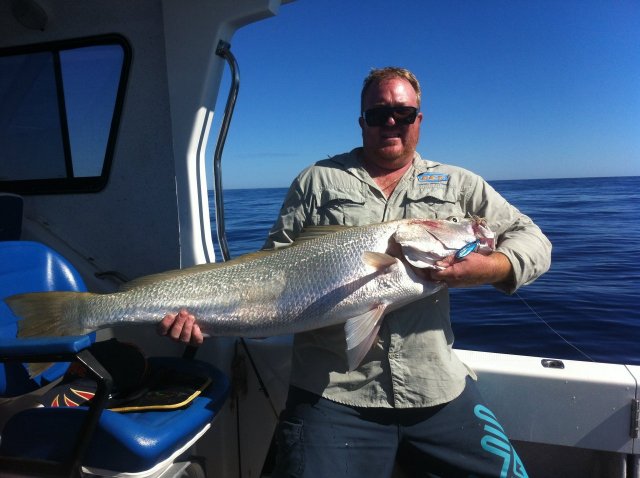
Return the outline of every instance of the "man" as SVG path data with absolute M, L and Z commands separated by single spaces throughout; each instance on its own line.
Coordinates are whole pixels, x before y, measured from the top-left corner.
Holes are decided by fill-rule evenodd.
M 523 466 L 505 435 L 487 440 L 485 426 L 502 429 L 477 392 L 474 374 L 452 352 L 453 338 L 449 316 L 449 297 L 446 289 L 386 315 L 377 341 L 356 370 L 347 371 L 343 329 L 340 325 L 298 334 L 294 339 L 291 386 L 278 431 L 278 457 L 274 476 L 325 477 L 329 476 L 390 477 L 396 459 L 411 476 L 486 476 L 527 477 Z M 405 69 L 390 67 L 372 71 L 364 82 L 361 99 L 362 148 L 318 162 L 304 171 L 294 180 L 264 248 L 274 248 L 290 244 L 305 226 L 338 224 L 354 226 L 412 217 L 435 218 L 482 216 L 499 238 L 497 250 L 488 256 L 472 253 L 461 260 L 451 257 L 441 262 L 442 271 L 418 272 L 452 287 L 491 284 L 508 293 L 544 274 L 550 264 L 550 243 L 534 223 L 509 204 L 480 177 L 460 168 L 423 160 L 416 151 L 423 114 L 420 110 L 421 90 L 416 77 Z M 193 317 L 184 311 L 177 316 L 167 316 L 161 325 L 161 332 L 196 344 L 202 341 Z

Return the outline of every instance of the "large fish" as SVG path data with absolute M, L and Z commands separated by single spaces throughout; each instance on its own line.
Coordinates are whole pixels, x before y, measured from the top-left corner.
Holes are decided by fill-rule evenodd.
M 17 315 L 23 318 L 19 323 L 19 336 L 81 335 L 98 329 L 125 324 L 157 324 L 166 313 L 185 308 L 195 315 L 203 332 L 208 335 L 258 337 L 295 333 L 345 322 L 346 344 L 350 370 L 355 368 L 367 352 L 376 336 L 385 313 L 439 290 L 442 284 L 424 280 L 409 267 L 433 268 L 436 261 L 470 247 L 486 254 L 494 249 L 494 235 L 479 218 L 447 220 L 410 219 L 359 227 L 347 228 L 268 253 L 256 253 L 223 263 L 210 264 L 148 276 L 133 281 L 121 292 L 106 294 L 55 292 L 24 294 L 7 298 L 6 302 Z

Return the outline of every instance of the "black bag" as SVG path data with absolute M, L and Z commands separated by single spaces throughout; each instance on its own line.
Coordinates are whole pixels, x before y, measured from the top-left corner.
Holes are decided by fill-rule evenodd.
M 210 380 L 207 376 L 188 373 L 167 367 L 150 367 L 146 357 L 138 347 L 132 344 L 120 342 L 115 339 L 94 343 L 89 349 L 92 354 L 113 377 L 113 387 L 105 408 L 120 412 L 150 410 L 174 409 L 186 406 L 209 385 Z M 44 407 L 66 407 L 87 406 L 97 391 L 97 384 L 83 364 L 79 362 L 72 362 L 61 381 L 41 397 L 40 402 Z

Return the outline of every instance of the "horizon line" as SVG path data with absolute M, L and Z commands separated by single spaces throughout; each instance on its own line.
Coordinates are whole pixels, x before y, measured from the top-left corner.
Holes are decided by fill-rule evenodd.
M 496 179 L 485 180 L 490 183 L 500 181 L 537 181 L 560 180 L 587 179 L 619 178 L 627 178 L 640 177 L 640 174 L 631 174 L 627 175 L 599 176 L 587 176 L 565 177 L 535 178 L 528 178 Z M 252 187 L 248 186 L 234 187 L 223 187 L 223 190 L 239 190 L 272 189 L 287 189 L 291 186 L 289 184 L 284 186 L 260 186 Z M 206 190 L 213 192 L 214 188 L 209 188 Z

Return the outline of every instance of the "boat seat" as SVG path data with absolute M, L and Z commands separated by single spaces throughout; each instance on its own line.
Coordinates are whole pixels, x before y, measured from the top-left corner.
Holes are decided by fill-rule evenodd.
M 2 241 L 0 245 L 0 338 L 3 344 L 15 338 L 17 334 L 17 322 L 19 318 L 14 315 L 2 299 L 12 295 L 28 292 L 51 291 L 87 291 L 83 280 L 74 268 L 60 255 L 42 244 L 28 241 Z M 61 377 L 67 368 L 68 363 L 58 363 L 41 374 L 31 378 L 24 364 L 13 362 L 0 363 L 0 397 L 13 397 L 31 392 Z M 90 342 L 94 341 L 94 333 L 89 338 Z
M 97 383 L 97 391 L 88 406 L 27 408 L 5 417 L 5 424 L 0 433 L 0 473 L 30 474 L 34 476 L 126 476 L 147 477 L 158 476 L 177 463 L 185 463 L 186 452 L 208 429 L 225 402 L 229 391 L 229 380 L 221 371 L 209 364 L 197 360 L 174 357 L 153 357 L 148 359 L 149 368 L 158 371 L 170 370 L 180 374 L 205 375 L 210 381 L 208 386 L 186 406 L 164 410 L 120 412 L 106 409 L 112 385 L 111 375 L 91 352 L 95 336 L 18 339 L 16 333 L 18 320 L 0 300 L 0 360 L 3 366 L 0 370 L 0 397 L 13 397 L 36 390 L 52 378 L 29 378 L 22 362 L 67 362 L 77 360 L 85 365 Z M 84 282 L 72 265 L 54 251 L 39 243 L 24 241 L 0 241 L 0 299 L 26 291 L 85 290 Z M 0 415 L 6 413 L 0 404 Z M 11 372 L 16 367 L 20 373 Z

